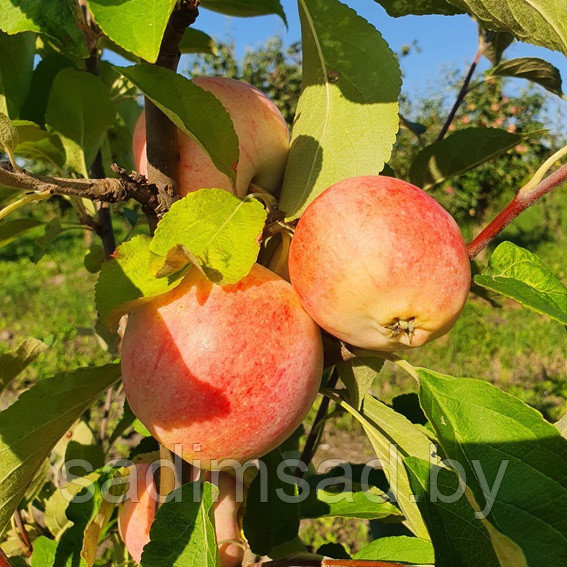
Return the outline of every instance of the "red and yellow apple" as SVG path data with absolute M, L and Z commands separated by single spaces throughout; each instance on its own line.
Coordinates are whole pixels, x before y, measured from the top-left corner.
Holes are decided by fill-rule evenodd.
M 133 468 L 131 475 L 131 481 L 137 483 L 129 491 L 127 499 L 120 505 L 118 513 L 118 526 L 120 535 L 129 553 L 136 562 L 140 563 L 144 547 L 150 540 L 150 530 L 157 511 L 157 488 L 155 484 L 152 465 L 148 463 L 140 463 Z M 239 483 L 233 476 L 227 473 L 220 472 L 216 481 L 219 491 L 214 507 L 215 529 L 219 552 L 221 567 L 238 567 L 242 564 L 243 548 L 233 541 L 241 540 L 239 516 L 240 503 L 237 497 L 241 491 L 237 490 Z M 199 471 L 195 471 L 192 480 L 198 480 Z
M 289 264 L 290 279 L 306 310 L 327 332 L 352 345 L 367 349 L 391 352 L 421 345 L 448 332 L 458 317 L 465 303 L 470 285 L 470 266 L 465 244 L 455 221 L 429 194 L 406 182 L 385 176 L 365 176 L 344 180 L 328 188 L 307 207 L 298 224 L 290 247 Z
M 158 441 L 190 463 L 202 468 L 223 468 L 221 461 L 230 459 L 241 463 L 264 455 L 288 437 L 302 421 L 316 397 L 322 373 L 323 359 L 322 343 L 319 328 L 303 308 L 292 286 L 268 269 L 256 264 L 248 275 L 237 284 L 222 287 L 211 282 L 195 267 L 175 290 L 133 310 L 129 317 L 122 346 L 122 375 L 126 397 L 134 413 Z
M 289 130 L 283 117 L 275 105 L 261 92 L 247 83 L 233 79 L 218 77 L 197 77 L 193 82 L 219 99 L 230 115 L 239 141 L 240 156 L 237 168 L 236 191 L 228 176 L 218 170 L 201 146 L 191 137 L 180 131 L 178 140 L 179 156 L 179 192 L 182 196 L 201 188 L 221 188 L 234 193 L 241 197 L 246 196 L 251 181 L 272 193 L 277 193 L 281 186 L 288 156 L 290 143 Z M 133 149 L 136 166 L 140 173 L 147 175 L 145 116 L 143 111 L 134 130 Z

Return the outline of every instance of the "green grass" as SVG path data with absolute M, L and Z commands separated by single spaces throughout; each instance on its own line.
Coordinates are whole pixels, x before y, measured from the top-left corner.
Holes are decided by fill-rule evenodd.
M 96 321 L 96 312 L 94 302 L 94 286 L 98 276 L 85 270 L 83 259 L 89 248 L 85 244 L 82 230 L 65 231 L 52 243 L 44 257 L 36 264 L 31 261 L 35 239 L 45 233 L 41 227 L 31 231 L 21 238 L 0 250 L 0 353 L 12 350 L 24 340 L 31 337 L 43 340 L 51 346 L 23 375 L 21 382 L 50 376 L 60 371 L 73 369 L 79 366 L 103 364 L 111 358 L 94 334 L 93 327 Z M 114 224 L 119 239 L 128 227 L 118 219 Z M 56 208 L 52 206 L 47 219 L 53 216 Z M 63 216 L 65 221 L 73 220 L 68 213 Z

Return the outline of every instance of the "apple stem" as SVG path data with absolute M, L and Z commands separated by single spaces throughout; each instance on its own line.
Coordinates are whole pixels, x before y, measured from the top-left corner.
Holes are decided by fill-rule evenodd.
M 13 516 L 14 522 L 17 529 L 16 530 L 23 551 L 26 557 L 31 557 L 33 550 L 33 546 L 31 542 L 20 512 L 19 509 L 15 509 Z
M 484 43 L 479 41 L 477 51 L 461 87 L 454 104 L 445 122 L 442 127 L 440 132 L 435 141 L 441 141 L 445 136 L 456 114 L 468 91 L 471 80 L 484 50 Z
M 562 183 L 567 180 L 567 163 L 558 169 L 553 173 L 535 185 L 530 182 L 523 187 L 510 202 L 503 211 L 498 214 L 488 226 L 484 228 L 478 236 L 468 245 L 467 249 L 469 257 L 472 260 L 507 226 L 522 212 L 543 196 Z

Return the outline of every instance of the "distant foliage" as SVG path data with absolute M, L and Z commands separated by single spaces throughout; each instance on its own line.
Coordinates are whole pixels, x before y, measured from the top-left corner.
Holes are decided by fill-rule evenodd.
M 486 164 L 447 182 L 432 191 L 434 195 L 460 222 L 478 224 L 485 222 L 488 211 L 501 208 L 530 176 L 546 157 L 565 143 L 549 132 L 549 118 L 545 117 L 550 96 L 533 86 L 507 95 L 509 82 L 503 79 L 489 78 L 473 85 L 449 130 L 449 136 L 454 131 L 475 126 L 494 127 L 517 133 L 527 133 L 545 129 L 541 136 L 536 136 L 503 155 L 492 160 Z M 409 119 L 424 125 L 428 130 L 418 137 L 406 128 L 401 127 L 391 166 L 403 179 L 406 175 L 412 160 L 421 147 L 434 141 L 447 114 L 444 100 L 437 97 L 426 96 L 415 101 L 406 96 L 401 103 L 402 113 Z M 441 83 L 450 83 L 455 91 L 460 87 L 459 80 L 454 81 L 452 74 L 446 74 Z M 454 92 L 448 98 L 453 101 Z

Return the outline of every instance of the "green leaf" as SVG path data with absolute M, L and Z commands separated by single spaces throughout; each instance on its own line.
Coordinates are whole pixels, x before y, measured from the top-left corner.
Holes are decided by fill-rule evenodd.
M 383 6 L 388 14 L 393 17 L 399 17 L 409 15 L 429 15 L 433 14 L 450 15 L 460 14 L 464 11 L 451 5 L 447 0 L 374 0 L 378 3 Z
M 300 522 L 299 505 L 293 498 L 297 493 L 297 486 L 293 481 L 293 475 L 285 473 L 285 464 L 278 448 L 261 458 L 260 471 L 253 480 L 249 487 L 243 519 L 243 531 L 252 551 L 259 555 L 267 555 L 274 547 L 292 540 L 298 535 Z M 280 494 L 285 494 L 285 500 L 281 498 Z
M 11 567 L 27 567 L 30 565 L 29 564 L 23 556 L 12 556 L 8 559 L 10 560 Z
M 28 94 L 20 113 L 20 118 L 31 121 L 42 127 L 45 127 L 45 116 L 47 108 L 49 95 L 52 87 L 53 82 L 58 73 L 65 68 L 74 67 L 73 62 L 59 53 L 50 51 L 42 56 L 41 60 L 34 69 Z
M 415 424 L 426 425 L 427 420 L 419 404 L 419 399 L 417 393 L 413 392 L 401 394 L 393 398 L 391 405 L 394 411 L 403 415 L 410 421 Z
M 512 34 L 505 32 L 496 32 L 484 29 L 480 24 L 478 27 L 480 49 L 482 49 L 482 55 L 484 56 L 495 66 L 499 64 L 502 58 L 504 52 L 511 44 L 514 40 L 514 36 Z
M 201 4 L 204 8 L 232 16 L 243 17 L 249 17 L 275 14 L 281 17 L 285 24 L 287 25 L 286 15 L 282 6 L 280 0 L 202 0 Z
M 311 489 L 324 488 L 334 491 L 341 489 L 347 492 L 355 492 L 368 489 L 368 487 L 375 487 L 384 493 L 389 491 L 390 487 L 383 470 L 380 468 L 375 468 L 369 464 L 356 464 L 345 462 L 338 464 L 325 473 L 310 475 L 305 477 Z
M 157 278 L 149 272 L 150 252 L 149 247 L 151 239 L 143 235 L 139 235 L 120 245 L 115 252 L 112 259 L 104 263 L 100 272 L 95 288 L 95 302 L 100 318 L 110 330 L 115 330 L 121 317 L 136 306 L 173 289 L 181 282 L 186 270 L 167 278 Z
M 46 122 L 49 129 L 55 132 L 60 136 L 66 152 L 66 165 L 84 177 L 88 177 L 88 171 L 98 152 L 107 131 L 114 123 L 116 116 L 116 112 L 107 88 L 101 80 L 89 73 L 68 68 L 60 71 L 53 83 L 49 98 L 46 114 Z
M 41 161 L 55 166 L 59 168 L 63 167 L 66 157 L 64 149 L 61 140 L 57 135 L 47 132 L 33 122 L 21 120 L 17 120 L 13 122 L 18 134 L 19 140 L 14 152 L 18 156 L 35 161 Z
M 328 557 L 335 559 L 351 559 L 351 557 L 345 548 L 343 544 L 337 543 L 326 543 L 321 546 L 316 550 L 316 554 L 321 556 Z
M 557 68 L 543 59 L 532 57 L 525 57 L 505 61 L 490 70 L 489 73 L 496 76 L 506 76 L 526 79 L 540 85 L 549 91 L 559 96 L 562 96 L 562 80 L 560 72 Z
M 130 471 L 124 467 L 119 469 L 112 469 L 101 474 L 100 478 L 97 479 L 95 497 L 95 507 L 90 517 L 83 530 L 83 541 L 80 556 L 87 567 L 92 567 L 95 563 L 99 546 L 99 542 L 104 534 L 106 528 L 110 521 L 116 505 L 117 497 L 122 496 L 127 492 L 129 485 L 125 480 L 129 478 Z M 106 498 L 102 488 L 110 483 L 110 493 L 112 498 Z
M 490 290 L 514 299 L 523 305 L 535 311 L 549 316 L 563 324 L 567 324 L 567 287 L 552 272 L 542 259 L 529 251 L 510 242 L 503 242 L 495 249 L 490 258 L 488 266 L 484 273 L 474 277 L 475 283 Z
M 388 537 L 380 538 L 363 547 L 359 552 L 354 555 L 353 559 L 401 562 L 412 564 L 435 564 L 435 558 L 434 550 L 431 541 L 419 538 L 403 536 Z
M 152 63 L 156 61 L 164 33 L 171 14 L 176 4 L 176 0 L 130 0 L 126 2 L 108 2 L 108 0 L 88 0 L 89 7 L 102 31 L 114 42 L 128 51 Z
M 57 550 L 57 542 L 44 536 L 39 536 L 33 543 L 33 554 L 31 558 L 31 567 L 46 567 L 54 564 Z
M 9 34 L 16 34 L 29 31 L 41 33 L 56 41 L 62 48 L 76 55 L 86 58 L 88 54 L 85 37 L 78 24 L 83 18 L 81 10 L 77 2 L 66 0 L 17 0 L 0 0 L 0 29 Z
M 22 196 L 19 190 L 6 186 L 0 185 L 0 205 L 3 206 L 7 202 L 12 200 L 18 196 Z
M 363 427 L 375 451 L 398 505 L 406 517 L 405 523 L 410 530 L 419 537 L 428 538 L 427 530 L 417 507 L 411 498 L 411 492 L 408 478 L 403 469 L 403 458 L 410 455 L 426 459 L 432 458 L 433 450 L 427 437 L 413 424 L 403 416 L 397 413 L 371 396 L 367 394 L 364 399 L 363 413 L 359 412 L 344 400 L 338 399 L 338 403 L 359 421 Z
M 126 400 L 124 400 L 123 407 L 123 414 L 119 421 L 116 425 L 113 431 L 108 440 L 109 446 L 112 446 L 116 440 L 120 438 L 124 432 L 130 428 L 137 419 L 133 413 Z
M 476 516 L 474 510 L 464 494 L 464 487 L 460 485 L 460 479 L 454 471 L 414 457 L 404 459 L 405 468 L 408 472 L 412 489 L 427 525 L 435 551 L 435 567 L 500 567 L 488 530 Z
M 145 547 L 142 555 L 141 566 L 146 567 L 203 567 L 216 567 L 219 563 L 218 552 L 214 525 L 213 504 L 217 496 L 217 488 L 205 481 L 202 485 L 202 493 L 200 501 L 195 501 L 196 492 L 199 488 L 199 483 L 188 483 L 171 493 L 164 504 L 159 507 L 150 532 L 150 541 Z
M 84 261 L 84 265 L 87 270 L 91 273 L 98 273 L 101 269 L 103 264 L 106 259 L 106 254 L 102 245 L 98 244 L 97 242 L 93 242 L 89 248 L 89 251 L 85 254 Z
M 411 498 L 411 492 L 408 478 L 403 469 L 403 459 L 408 456 L 414 456 L 424 459 L 433 459 L 433 453 L 434 449 L 428 437 L 420 431 L 418 427 L 396 412 L 370 395 L 365 395 L 362 415 L 364 419 L 361 422 L 377 456 L 380 460 L 389 483 L 399 506 L 406 517 L 406 525 L 416 536 L 428 539 L 428 535 L 422 518 L 415 503 Z
M 135 418 L 132 423 L 133 429 L 139 434 L 144 437 L 151 437 L 151 434 L 147 428 L 143 425 L 139 419 Z
M 81 469 L 85 462 L 90 464 L 93 470 L 104 466 L 105 456 L 104 449 L 96 440 L 89 426 L 83 421 L 79 421 L 73 432 L 73 439 L 70 439 L 65 449 L 64 464 L 67 477 L 73 473 L 73 461 L 81 461 Z
M 236 283 L 248 274 L 256 260 L 259 252 L 259 241 L 267 215 L 266 211 L 259 201 L 251 197 L 241 199 L 221 189 L 212 188 L 196 191 L 175 202 L 159 223 L 149 249 L 156 257 L 151 262 L 155 269 L 154 273 L 161 277 L 175 273 L 193 261 L 211 281 L 224 285 Z
M 378 489 L 374 488 L 370 490 L 353 492 L 327 490 L 323 489 L 311 490 L 307 499 L 301 503 L 300 514 L 302 518 L 342 517 L 364 519 L 377 519 L 402 520 L 403 516 L 399 509 L 390 502 L 387 495 Z
M 567 438 L 567 413 L 558 421 L 557 421 L 555 425 L 558 429 L 564 438 Z
M 57 489 L 45 502 L 44 519 L 46 526 L 54 537 L 58 537 L 65 530 L 72 525 L 66 515 L 66 510 L 69 504 L 70 503 L 61 489 Z
M 374 357 L 357 357 L 350 360 L 341 362 L 337 365 L 337 369 L 340 379 L 347 388 L 346 399 L 355 409 L 360 410 L 364 397 L 368 392 L 383 366 L 384 360 Z
M 9 35 L 0 31 L 0 111 L 13 119 L 19 118 L 20 110 L 28 94 L 32 78 L 34 61 L 36 35 L 32 33 L 25 33 L 14 35 Z M 0 30 L 2 26 L 2 12 L 4 3 L 11 0 L 0 0 Z
M 200 30 L 190 27 L 185 30 L 185 32 L 179 44 L 179 49 L 181 53 L 206 53 L 216 55 L 217 53 L 217 47 L 215 42 L 211 36 Z
M 0 355 L 0 394 L 11 382 L 15 378 L 31 363 L 41 354 L 46 351 L 49 346 L 42 341 L 32 338 L 26 340 L 13 352 Z M 0 231 L 3 225 L 4 224 L 0 224 Z
M 303 45 L 303 84 L 292 134 L 292 144 L 279 206 L 292 218 L 298 217 L 308 204 L 325 189 L 338 181 L 354 176 L 379 173 L 389 159 L 399 126 L 398 101 L 401 84 L 400 68 L 396 57 L 378 31 L 349 7 L 337 0 L 299 0 Z
M 119 364 L 109 364 L 101 367 L 80 368 L 71 372 L 61 373 L 49 379 L 44 379 L 38 382 L 20 396 L 16 402 L 0 413 L 0 533 L 24 494 L 35 473 L 51 450 L 72 424 L 105 390 L 117 380 L 120 374 Z
M 57 491 L 60 509 L 65 508 L 65 514 L 67 521 L 63 532 L 59 532 L 55 563 L 41 566 L 44 567 L 93 567 L 101 536 L 109 522 L 115 507 L 128 488 L 129 471 L 124 468 L 116 468 L 108 467 L 84 474 L 85 468 L 82 469 L 82 476 L 75 478 Z
M 7 115 L 1 112 L 0 113 L 0 145 L 9 157 L 12 162 L 13 160 L 13 153 L 19 141 L 18 132 L 13 123 Z
M 55 217 L 45 224 L 43 235 L 37 237 L 34 242 L 34 247 L 31 259 L 34 263 L 38 263 L 44 256 L 47 252 L 48 248 L 52 245 L 56 238 L 62 233 L 62 229 L 59 217 Z
M 115 68 L 129 79 L 184 132 L 193 137 L 210 157 L 216 167 L 234 182 L 236 178 L 236 172 L 234 166 L 238 161 L 239 157 L 238 139 L 229 114 L 222 104 L 215 96 L 184 77 L 178 74 L 161 67 L 142 64 L 128 67 L 117 67 Z
M 406 118 L 400 113 L 399 115 L 402 125 L 417 136 L 423 135 L 427 131 L 427 127 L 420 123 L 411 121 Z M 388 166 L 389 167 L 387 163 L 384 169 Z M 383 169 L 382 174 L 385 174 Z
M 470 488 L 481 512 L 499 532 L 517 544 L 522 550 L 529 565 L 559 565 L 567 552 L 567 456 L 567 442 L 553 425 L 545 421 L 540 413 L 485 381 L 462 378 L 458 379 L 423 369 L 418 369 L 421 404 L 447 456 L 459 465 L 460 475 Z
M 51 464 L 49 458 L 44 460 L 42 464 L 36 472 L 32 481 L 28 486 L 21 504 L 22 508 L 27 505 L 33 503 L 35 499 L 39 497 L 46 484 L 51 483 Z M 48 486 L 46 490 L 50 490 Z
M 556 0 L 508 0 L 504 2 L 500 0 L 449 0 L 450 3 L 474 16 L 482 26 L 488 29 L 500 32 L 509 32 L 522 41 L 560 51 L 567 54 L 567 27 L 564 2 Z
M 409 176 L 412 183 L 426 190 L 440 183 L 453 176 L 459 175 L 509 150 L 532 135 L 513 134 L 501 129 L 481 127 L 471 127 L 456 132 L 442 140 L 425 147 L 415 157 L 410 168 Z

